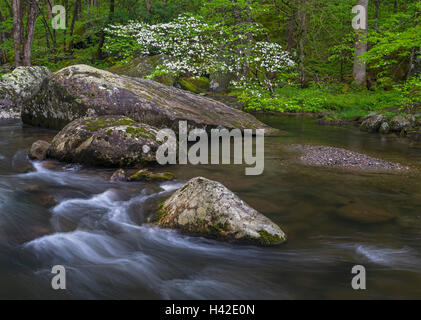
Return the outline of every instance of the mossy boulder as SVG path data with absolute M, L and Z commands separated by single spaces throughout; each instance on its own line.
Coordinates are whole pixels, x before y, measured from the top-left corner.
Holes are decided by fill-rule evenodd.
M 198 94 L 203 93 L 209 90 L 210 85 L 210 81 L 208 78 L 204 77 L 191 77 L 189 78 L 180 78 L 178 81 L 182 89 Z
M 196 235 L 233 242 L 252 243 L 262 245 L 273 245 L 282 243 L 286 240 L 286 236 L 279 226 L 274 223 L 269 219 L 249 206 L 232 192 L 220 183 L 201 177 L 196 177 L 189 181 L 158 207 L 157 214 L 155 219 L 157 225 L 166 228 L 170 228 L 177 229 L 186 234 Z
M 48 150 L 51 144 L 47 142 L 42 140 L 37 140 L 39 141 L 34 142 L 31 147 L 28 155 L 30 159 L 35 160 L 42 161 L 46 159 L 47 157 Z
M 48 77 L 50 73 L 46 67 L 18 67 L 11 72 L 2 76 L 0 80 L 0 119 L 19 119 L 21 116 L 21 110 L 23 105 L 40 91 L 43 81 Z
M 118 115 L 127 116 L 136 121 L 160 128 L 170 128 L 177 131 L 179 120 L 186 120 L 191 127 L 211 129 L 210 128 L 221 126 L 228 128 L 253 129 L 262 128 L 267 129 L 267 133 L 274 132 L 274 129 L 268 127 L 251 115 L 227 106 L 222 103 L 172 87 L 161 84 L 154 81 L 117 75 L 109 72 L 84 65 L 78 65 L 65 68 L 50 75 L 43 83 L 43 89 L 24 106 L 22 113 L 22 119 L 24 123 L 49 128 L 61 129 L 70 122 L 81 117 L 90 116 Z
M 406 127 L 410 127 L 414 126 L 415 122 L 415 117 L 411 115 L 398 115 L 393 117 L 392 117 L 389 122 L 390 128 L 391 131 L 396 132 L 400 132 Z
M 385 115 L 381 114 L 372 114 L 365 118 L 360 127 L 361 131 L 373 132 L 377 132 L 383 122 L 387 121 L 387 117 Z
M 156 141 L 157 129 L 148 125 L 136 122 L 129 118 L 122 116 L 103 116 L 99 117 L 92 117 L 82 118 L 74 121 L 69 124 L 55 136 L 49 149 L 49 157 L 66 162 L 71 162 L 97 166 L 112 167 L 138 167 L 156 162 L 155 154 L 160 144 Z
M 146 169 L 142 169 L 137 172 L 128 178 L 128 181 L 134 182 L 141 181 L 153 182 L 166 181 L 175 179 L 175 175 L 173 173 L 169 172 L 165 172 L 155 173 L 150 171 Z

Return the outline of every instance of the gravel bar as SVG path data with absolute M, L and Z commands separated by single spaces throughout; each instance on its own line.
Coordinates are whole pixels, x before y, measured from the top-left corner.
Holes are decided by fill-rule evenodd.
M 331 167 L 365 169 L 398 170 L 409 170 L 409 167 L 379 159 L 341 148 L 325 146 L 297 145 L 291 145 L 292 149 L 302 152 L 300 160 L 309 165 Z

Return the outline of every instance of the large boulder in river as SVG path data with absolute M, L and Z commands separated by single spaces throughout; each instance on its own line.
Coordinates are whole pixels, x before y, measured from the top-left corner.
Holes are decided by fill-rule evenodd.
M 136 122 L 129 118 L 122 116 L 103 116 L 101 117 L 88 117 L 79 119 L 74 121 L 69 124 L 55 136 L 49 149 L 49 157 L 62 161 L 80 163 L 89 165 L 111 167 L 136 167 L 148 164 L 156 161 L 156 154 L 159 144 L 156 140 L 157 129 L 148 125 Z
M 109 72 L 84 65 L 78 65 L 65 68 L 51 75 L 44 83 L 44 90 L 37 95 L 31 102 L 26 104 L 22 113 L 22 119 L 25 123 L 44 127 L 60 129 L 73 120 L 85 116 L 120 115 L 128 116 L 135 121 L 145 123 L 160 128 L 171 128 L 178 131 L 178 120 L 187 120 L 190 126 L 198 128 L 209 128 L 221 126 L 229 128 L 251 129 L 266 128 L 268 133 L 275 130 L 266 126 L 251 115 L 227 106 L 222 103 L 172 87 L 164 85 L 154 81 L 117 75 Z
M 197 177 L 192 179 L 177 191 L 168 199 L 160 205 L 156 218 L 157 225 L 166 228 L 173 228 L 185 233 L 236 242 L 253 243 L 264 245 L 269 245 L 278 244 L 286 241 L 286 236 L 282 230 L 272 221 L 249 206 L 233 193 L 220 183 L 201 177 Z
M 41 89 L 43 81 L 48 77 L 50 73 L 46 67 L 18 67 L 10 73 L 3 75 L 0 81 L 0 119 L 19 119 L 21 116 L 21 109 L 24 104 L 35 96 Z

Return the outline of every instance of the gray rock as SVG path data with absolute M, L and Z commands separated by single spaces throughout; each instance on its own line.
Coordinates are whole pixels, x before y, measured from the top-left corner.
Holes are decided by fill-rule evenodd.
M 369 114 L 363 117 L 360 118 L 361 122 L 363 122 L 368 119 L 374 117 L 378 115 L 378 113 L 376 112 L 370 112 Z
M 157 129 L 148 125 L 136 122 L 124 116 L 103 116 L 101 117 L 82 118 L 74 121 L 69 124 L 55 136 L 49 149 L 49 157 L 62 161 L 98 166 L 111 167 L 136 167 L 156 162 L 155 154 L 159 145 L 156 139 Z
M 397 115 L 399 116 L 394 116 L 389 122 L 390 126 L 390 130 L 396 132 L 401 132 L 403 128 L 408 127 L 414 126 L 415 122 L 415 117 L 411 115 Z
M 0 119 L 20 119 L 22 106 L 40 91 L 43 81 L 48 77 L 50 73 L 46 67 L 18 67 L 10 73 L 4 75 L 0 80 Z
M 377 132 L 379 129 L 382 123 L 386 121 L 387 120 L 386 116 L 385 116 L 381 114 L 376 114 L 367 118 L 362 123 L 360 127 L 361 130 L 369 132 Z
M 286 241 L 286 235 L 275 223 L 249 206 L 219 182 L 214 181 L 201 177 L 197 177 L 192 179 L 176 192 L 167 200 L 160 205 L 156 218 L 157 224 L 162 227 L 177 229 L 185 233 L 236 242 L 254 243 L 264 245 L 269 245 L 278 244 Z
M 48 150 L 51 144 L 47 142 L 42 140 L 38 140 L 32 144 L 31 148 L 28 155 L 30 159 L 42 161 L 46 159 L 47 157 Z
M 127 176 L 126 172 L 123 169 L 119 169 L 115 171 L 110 178 L 111 181 L 127 181 Z
M 159 128 L 171 128 L 178 131 L 178 120 L 187 120 L 190 126 L 198 128 L 209 128 L 221 126 L 229 128 L 251 129 L 262 128 L 267 129 L 267 134 L 274 132 L 273 128 L 266 126 L 251 115 L 229 107 L 219 102 L 153 81 L 117 75 L 109 72 L 84 65 L 78 65 L 65 68 L 51 75 L 43 84 L 43 91 L 26 104 L 22 113 L 22 119 L 24 123 L 43 127 L 60 129 L 73 120 L 84 116 L 125 115 L 138 122 L 146 123 Z
M 387 122 L 383 122 L 380 127 L 379 129 L 379 133 L 384 134 L 388 134 L 390 131 L 390 127 L 388 123 Z

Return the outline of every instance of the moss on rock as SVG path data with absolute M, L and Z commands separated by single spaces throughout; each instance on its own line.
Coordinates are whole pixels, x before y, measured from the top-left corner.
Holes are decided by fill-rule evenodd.
M 130 177 L 129 178 L 128 180 L 133 182 L 136 181 L 146 181 L 150 182 L 155 181 L 166 181 L 175 179 L 175 175 L 174 174 L 170 172 L 154 173 L 146 169 L 141 169 L 143 170 L 140 170 Z
M 156 162 L 155 153 L 159 145 L 156 140 L 157 129 L 142 123 L 138 123 L 129 118 L 122 116 L 103 116 L 99 117 L 82 118 L 72 122 L 56 135 L 49 149 L 49 153 L 52 158 L 67 162 L 76 162 L 90 165 L 110 167 L 136 167 Z M 128 133 L 127 130 L 134 133 Z M 133 134 L 138 132 L 142 134 Z
M 198 177 L 192 179 L 176 192 L 157 209 L 156 224 L 162 227 L 177 229 L 184 233 L 218 239 L 233 242 L 253 243 L 261 245 L 272 245 L 281 243 L 287 240 L 283 231 L 269 219 L 250 207 L 224 186 L 216 181 L 212 181 L 202 177 Z

